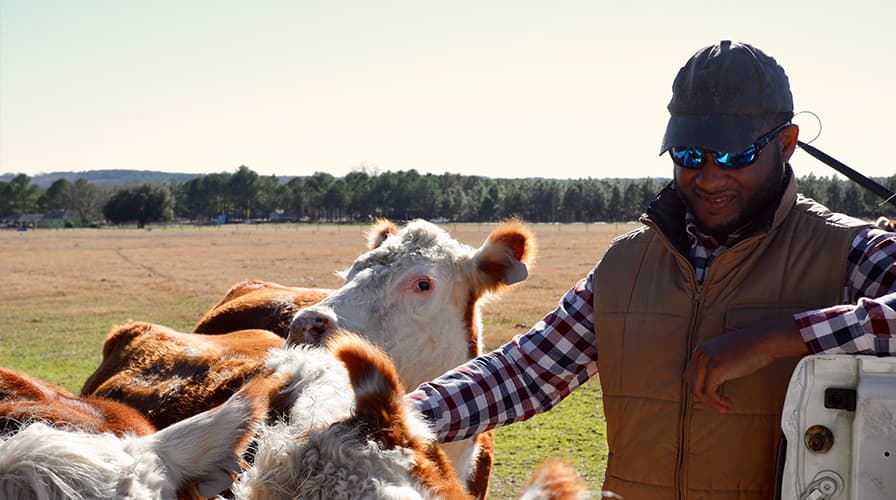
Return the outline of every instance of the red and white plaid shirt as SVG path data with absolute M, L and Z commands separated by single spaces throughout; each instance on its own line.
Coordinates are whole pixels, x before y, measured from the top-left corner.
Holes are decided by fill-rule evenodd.
M 548 410 L 597 373 L 597 351 L 595 344 L 593 319 L 593 270 L 562 296 L 556 309 L 547 315 L 527 333 L 519 335 L 494 351 L 476 358 L 432 381 L 424 384 L 407 396 L 409 402 L 429 418 L 440 441 L 459 440 L 499 426 L 527 419 L 536 414 Z M 797 314 L 794 318 L 811 353 L 864 353 L 888 356 L 896 353 L 896 265 L 896 234 L 870 228 L 859 232 L 851 244 L 843 293 L 844 304 Z M 690 252 L 697 276 L 701 280 L 714 257 L 734 243 L 731 239 L 722 244 L 703 236 L 689 227 L 688 232 L 692 245 Z

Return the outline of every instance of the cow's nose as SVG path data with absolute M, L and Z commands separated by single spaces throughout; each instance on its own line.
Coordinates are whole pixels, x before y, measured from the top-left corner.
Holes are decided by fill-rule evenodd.
M 304 344 L 320 344 L 331 333 L 336 329 L 336 318 L 324 311 L 316 310 L 305 310 L 298 313 L 294 318 L 290 325 L 286 345 Z

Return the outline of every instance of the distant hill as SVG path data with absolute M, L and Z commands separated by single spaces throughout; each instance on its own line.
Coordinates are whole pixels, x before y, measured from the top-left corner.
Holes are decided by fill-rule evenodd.
M 160 184 L 177 183 L 182 183 L 206 174 L 173 173 L 156 171 L 116 169 L 113 170 L 95 170 L 76 172 L 56 172 L 31 176 L 31 183 L 46 188 L 59 179 L 65 179 L 72 182 L 82 178 L 95 185 L 111 187 L 133 184 L 152 183 Z M 8 182 L 18 174 L 12 173 L 0 174 L 0 181 Z
M 65 179 L 72 182 L 82 178 L 97 186 L 114 187 L 145 183 L 166 184 L 173 183 L 178 184 L 186 182 L 195 178 L 207 176 L 205 173 L 175 173 L 145 170 L 111 169 L 109 170 L 94 170 L 74 172 L 56 172 L 31 176 L 30 182 L 45 189 L 58 179 Z M 18 174 L 14 173 L 1 173 L 0 182 L 8 182 Z M 296 176 L 276 176 L 281 183 L 287 182 Z

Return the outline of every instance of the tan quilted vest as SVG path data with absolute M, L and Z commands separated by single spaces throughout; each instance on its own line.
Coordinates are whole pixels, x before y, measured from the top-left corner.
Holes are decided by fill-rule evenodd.
M 797 359 L 782 359 L 748 377 L 726 383 L 723 391 L 732 401 L 731 411 L 724 416 L 695 401 L 681 379 L 691 352 L 702 341 L 751 324 L 841 302 L 848 246 L 864 222 L 833 214 L 813 201 L 797 196 L 795 182 L 791 180 L 769 230 L 745 239 L 713 260 L 701 287 L 695 283 L 692 267 L 685 255 L 675 248 L 649 217 L 641 219 L 647 225 L 616 239 L 596 269 L 594 303 L 599 375 L 602 386 L 610 454 L 604 487 L 630 500 L 701 499 L 724 500 L 767 500 L 773 492 L 775 446 L 780 435 L 780 416 L 785 389 Z

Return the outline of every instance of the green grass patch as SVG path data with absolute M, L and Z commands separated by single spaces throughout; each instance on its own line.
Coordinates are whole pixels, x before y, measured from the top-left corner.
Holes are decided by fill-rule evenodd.
M 163 323 L 179 331 L 190 331 L 195 323 L 196 311 L 203 309 L 193 300 L 162 300 L 144 304 L 115 305 L 114 301 L 82 299 L 77 302 L 41 309 L 33 307 L 3 307 L 0 312 L 7 325 L 14 325 L 14 330 L 0 327 L 0 366 L 20 371 L 32 376 L 61 386 L 74 393 L 78 393 L 86 379 L 100 363 L 103 342 L 112 327 L 126 323 L 130 320 Z M 138 315 L 133 312 L 138 310 L 143 311 Z
M 573 465 L 578 473 L 584 478 L 593 492 L 599 492 L 605 469 L 607 455 L 606 432 L 601 402 L 599 381 L 595 379 L 580 387 L 550 411 L 538 415 L 526 421 L 499 428 L 496 432 L 496 454 L 489 497 L 499 499 L 516 498 L 529 476 L 538 464 L 550 459 L 561 459 Z

